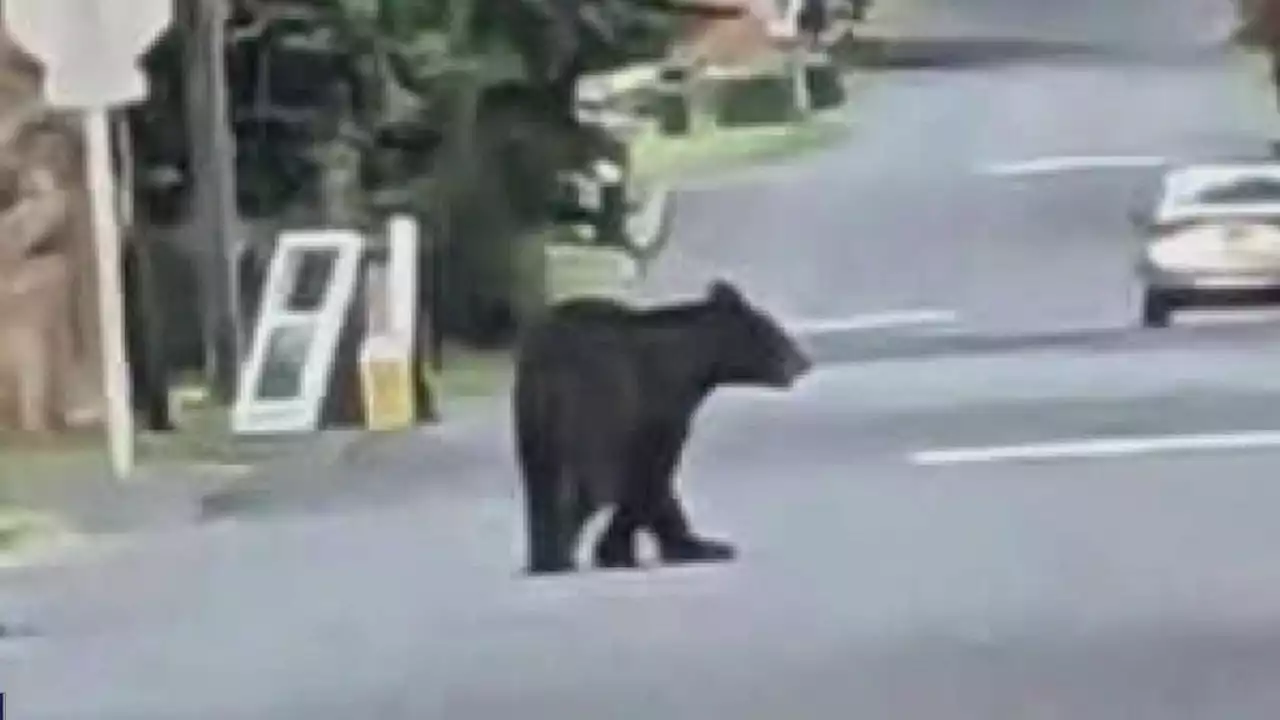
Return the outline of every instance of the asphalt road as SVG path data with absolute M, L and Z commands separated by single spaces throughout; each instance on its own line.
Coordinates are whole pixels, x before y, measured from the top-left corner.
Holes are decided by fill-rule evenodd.
M 1269 370 L 1280 357 L 1261 337 L 1258 344 L 1200 345 L 1111 354 L 1087 350 L 894 362 L 824 370 L 793 397 L 734 392 L 710 404 L 684 471 L 695 513 L 707 530 L 739 539 L 745 555 L 734 567 L 641 573 L 595 573 L 540 582 L 514 578 L 518 530 L 504 433 L 459 433 L 450 448 L 470 458 L 464 481 L 360 511 L 220 523 L 198 532 L 182 531 L 57 575 L 11 576 L 7 609 L 43 629 L 41 636 L 0 643 L 0 675 L 17 718 L 93 718 L 532 717 L 733 717 L 1078 718 L 1274 718 L 1280 695 L 1274 682 L 1280 654 L 1272 629 L 1280 614 L 1280 577 L 1269 551 L 1280 538 L 1273 511 L 1275 450 L 1138 455 L 1105 459 L 921 466 L 918 453 L 934 449 L 1120 434 L 1218 433 L 1278 426 L 1280 382 Z M 404 445 L 368 468 L 392 473 Z
M 925 308 L 954 312 L 956 327 L 834 334 L 818 339 L 822 369 L 793 394 L 727 393 L 706 407 L 683 471 L 695 515 L 706 531 L 738 540 L 744 558 L 728 567 L 518 579 L 520 529 L 507 430 L 500 411 L 418 437 L 387 440 L 350 465 L 314 471 L 292 483 L 344 488 L 337 503 L 280 501 L 277 515 L 232 517 L 198 529 L 171 529 L 141 545 L 62 570 L 6 573 L 0 609 L 30 622 L 37 635 L 0 642 L 0 683 L 14 717 L 75 720 L 382 718 L 893 718 L 897 720 L 1274 719 L 1280 711 L 1280 573 L 1274 468 L 1280 457 L 1280 329 L 1268 325 L 1152 334 L 1133 333 L 1124 206 L 1151 170 L 1137 168 L 1013 178 L 984 174 L 987 165 L 1064 154 L 1209 154 L 1256 151 L 1263 145 L 1231 63 L 1203 51 L 1209 3 L 1171 0 L 1058 3 L 974 0 L 944 15 L 971 34 L 1140 38 L 1145 55 L 1131 67 L 1079 56 L 894 73 L 862 100 L 859 135 L 844 149 L 786 172 L 775 184 L 700 195 L 683 202 L 680 235 L 653 281 L 655 292 L 693 291 L 721 268 L 791 318 L 837 319 Z M 1243 436 L 1257 447 L 1228 447 Z

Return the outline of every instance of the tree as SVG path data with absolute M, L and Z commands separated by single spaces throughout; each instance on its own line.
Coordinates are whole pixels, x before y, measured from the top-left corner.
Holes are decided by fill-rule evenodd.
M 517 322 L 510 290 L 515 241 L 556 216 L 559 176 L 614 151 L 615 140 L 599 127 L 579 123 L 574 113 L 574 90 L 581 75 L 664 53 L 682 15 L 732 16 L 741 12 L 738 6 L 676 6 L 653 0 L 646 3 L 617 0 L 522 0 L 501 3 L 455 0 L 447 5 L 456 11 L 451 19 L 445 4 L 384 0 L 378 4 L 388 25 L 399 29 L 398 41 L 423 50 L 415 63 L 391 49 L 385 63 L 397 85 L 414 92 L 428 111 L 401 124 L 399 133 L 419 121 L 418 138 L 433 138 L 445 155 L 435 161 L 406 163 L 403 148 L 379 152 L 395 157 L 384 165 L 436 169 L 421 176 L 436 194 L 448 197 L 447 208 L 437 208 L 435 220 L 448 220 L 436 230 L 449 238 L 442 260 L 446 265 L 441 319 L 444 330 L 484 344 L 508 340 Z M 444 116 L 429 117 L 431 107 L 453 109 Z
M 446 239 L 447 284 L 442 328 L 475 341 L 501 342 L 514 330 L 509 286 L 513 241 L 556 218 L 558 176 L 615 150 L 616 141 L 600 128 L 578 122 L 574 110 L 574 90 L 581 75 L 661 55 L 685 18 L 734 16 L 742 11 L 737 3 L 678 4 L 672 0 L 236 0 L 227 51 L 233 126 L 237 142 L 239 211 L 247 217 L 310 216 L 313 221 L 367 222 L 391 211 L 410 211 L 429 223 L 429 232 Z M 141 193 L 156 209 L 179 208 L 190 174 L 181 129 L 181 92 L 157 92 L 133 114 Z M 173 88 L 181 85 L 182 38 L 171 32 L 146 59 L 154 88 Z

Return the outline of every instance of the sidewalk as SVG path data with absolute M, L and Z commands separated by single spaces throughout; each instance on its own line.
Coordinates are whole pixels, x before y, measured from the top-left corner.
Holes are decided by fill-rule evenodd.
M 514 493 L 516 475 L 505 393 L 473 401 L 447 415 L 442 423 L 392 433 L 352 435 L 325 455 L 281 463 L 206 493 L 201 499 L 197 519 L 204 521 L 234 516 L 242 518 L 336 512 L 399 504 L 426 493 L 449 495 L 504 494 Z
M 186 462 L 174 459 L 141 464 L 132 478 L 122 481 L 113 478 L 106 465 L 80 459 L 69 461 L 65 467 L 41 467 L 40 477 L 0 484 L 0 505 L 9 505 L 57 515 L 82 532 L 94 534 L 157 529 L 199 521 L 202 498 L 229 485 L 255 476 L 289 472 L 305 463 L 324 462 L 336 456 L 351 442 L 353 434 L 344 432 L 332 432 L 293 441 L 272 443 L 268 456 L 254 464 L 221 464 L 214 462 Z
M 510 496 L 517 488 L 502 396 L 473 407 L 444 423 L 402 432 L 372 435 L 353 432 L 327 433 L 302 441 L 280 456 L 238 473 L 178 465 L 146 467 L 127 483 L 118 483 L 105 472 L 69 474 L 38 483 L 23 484 L 24 491 L 0 498 L 0 502 L 64 518 L 74 532 L 70 536 L 8 554 L 0 553 L 0 573 L 73 562 L 116 547 L 227 519 L 250 520 L 303 515 L 325 515 L 401 506 L 428 493 L 445 497 Z

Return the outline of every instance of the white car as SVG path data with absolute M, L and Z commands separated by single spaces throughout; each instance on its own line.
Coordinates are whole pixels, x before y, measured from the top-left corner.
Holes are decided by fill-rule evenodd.
M 1145 239 L 1138 272 L 1144 282 L 1142 320 L 1145 327 L 1166 327 L 1178 309 L 1194 306 L 1225 306 L 1280 303 L 1280 162 L 1242 162 L 1186 166 L 1170 170 L 1162 177 L 1158 199 L 1153 210 L 1136 215 L 1134 219 Z

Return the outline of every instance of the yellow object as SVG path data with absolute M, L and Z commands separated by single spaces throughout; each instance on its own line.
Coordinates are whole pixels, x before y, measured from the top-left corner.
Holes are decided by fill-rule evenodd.
M 362 350 L 360 362 L 360 370 L 366 422 L 366 427 L 373 431 L 388 431 L 412 427 L 415 422 L 412 366 L 409 352 L 400 352 L 389 343 L 370 339 Z

